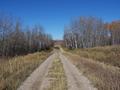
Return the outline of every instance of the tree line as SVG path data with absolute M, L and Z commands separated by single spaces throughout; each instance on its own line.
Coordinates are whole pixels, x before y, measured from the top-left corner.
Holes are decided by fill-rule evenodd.
M 21 55 L 29 53 L 32 53 L 38 51 L 49 49 L 52 45 L 53 43 L 51 35 L 45 33 L 43 27 L 40 25 L 35 25 L 31 28 L 27 27 L 23 27 L 19 20 L 15 20 L 15 18 L 5 15 L 0 15 L 0 56 L 12 56 Z
M 65 26 L 64 33 L 64 43 L 67 48 L 88 48 L 98 46 L 115 45 L 116 45 L 120 44 L 120 21 L 115 21 L 111 23 L 105 23 L 102 19 L 94 17 L 80 17 L 76 19 L 71 21 L 70 25 L 69 26 Z

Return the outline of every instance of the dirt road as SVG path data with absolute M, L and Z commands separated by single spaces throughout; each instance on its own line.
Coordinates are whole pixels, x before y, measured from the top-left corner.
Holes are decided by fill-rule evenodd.
M 59 55 L 63 64 L 63 65 L 65 72 L 67 78 L 68 90 L 97 90 L 97 89 L 93 87 L 90 83 L 90 82 L 86 77 L 81 74 L 83 73 L 80 73 L 78 69 L 69 61 L 71 60 L 68 60 L 65 56 L 60 53 L 59 54 Z
M 47 75 L 49 70 L 51 66 L 53 61 L 56 57 L 60 58 L 61 63 L 62 62 L 66 77 L 67 83 L 67 88 L 68 86 L 67 90 L 98 90 L 91 85 L 89 80 L 79 72 L 79 70 L 66 58 L 61 52 L 57 52 L 55 51 L 53 55 L 52 55 L 41 65 L 30 75 L 27 79 L 18 89 L 19 90 L 47 90 L 49 89 L 45 89 L 42 87 L 46 87 L 49 82 L 45 81 L 47 80 Z
M 25 81 L 17 90 L 39 90 L 41 84 L 45 77 L 45 75 L 48 71 L 50 66 L 51 66 L 52 62 L 55 57 L 55 54 L 52 55 L 42 64 L 28 77 Z

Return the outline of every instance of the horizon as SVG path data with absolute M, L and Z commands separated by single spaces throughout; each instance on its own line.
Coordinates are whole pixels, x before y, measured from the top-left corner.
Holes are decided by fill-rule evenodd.
M 64 30 L 64 26 L 69 24 L 69 23 L 71 20 L 80 16 L 94 16 L 100 18 L 101 18 L 106 22 L 111 22 L 115 20 L 120 20 L 120 14 L 119 10 L 120 6 L 119 5 L 120 1 L 118 0 L 100 0 L 102 1 L 96 0 L 91 0 L 91 2 L 88 2 L 88 0 L 51 0 L 19 0 L 21 1 L 15 0 L 10 1 L 8 0 L 1 0 L 0 7 L 0 12 L 10 13 L 10 14 L 20 18 L 25 26 L 32 26 L 36 24 L 38 24 L 42 25 L 47 33 L 51 34 L 54 40 L 62 40 L 63 38 Z

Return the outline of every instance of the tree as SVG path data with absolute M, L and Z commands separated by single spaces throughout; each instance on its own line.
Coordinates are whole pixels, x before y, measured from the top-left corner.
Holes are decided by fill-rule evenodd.
M 111 35 L 111 41 L 112 45 L 115 45 L 120 44 L 120 21 L 115 21 L 111 23 L 109 27 L 109 28 Z
M 43 27 L 40 25 L 36 25 L 32 28 L 25 28 L 25 29 L 23 28 L 21 23 L 19 22 L 21 21 L 16 20 L 12 20 L 12 18 L 8 16 L 1 16 L 0 14 L 0 56 L 13 56 L 26 54 L 48 49 L 53 45 L 52 38 L 50 35 L 45 33 Z
M 98 46 L 103 46 L 111 44 L 109 43 L 110 37 L 112 35 L 108 34 L 111 32 L 107 29 L 106 25 L 107 24 L 103 22 L 102 19 L 97 18 L 93 17 L 81 17 L 71 22 L 72 23 L 68 26 L 70 27 L 65 28 L 64 33 L 64 38 L 65 46 L 69 48 L 86 48 Z M 120 37 L 120 36 L 117 35 L 116 39 L 118 43 L 119 39 L 118 37 Z M 118 32 L 118 28 L 116 25 L 117 30 Z M 118 26 L 120 26 L 119 24 Z

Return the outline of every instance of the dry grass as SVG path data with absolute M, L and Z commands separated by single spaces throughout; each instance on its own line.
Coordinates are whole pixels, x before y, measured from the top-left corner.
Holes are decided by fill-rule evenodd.
M 50 52 L 36 52 L 38 53 L 30 54 L 29 54 L 25 56 L 21 56 L 15 57 L 10 60 L 0 63 L 0 90 L 16 90 L 19 85 L 24 81 L 26 77 L 28 77 L 33 70 L 37 67 L 48 57 L 49 53 Z
M 81 56 L 82 56 L 79 52 L 80 56 L 68 53 L 65 53 L 66 56 L 71 59 L 71 60 L 79 69 L 87 78 L 88 76 L 88 78 L 94 85 L 94 86 L 98 88 L 98 90 L 120 90 L 120 68 L 118 67 L 113 66 L 114 64 L 114 62 L 110 63 L 105 62 L 105 61 L 107 58 L 104 60 L 102 61 L 98 60 L 88 59 L 80 57 Z M 91 50 L 95 51 L 95 49 L 97 54 L 99 53 L 99 51 L 100 51 L 102 54 L 104 50 L 104 54 L 105 52 L 107 56 L 107 52 L 108 53 L 112 53 L 113 50 L 113 53 L 114 53 L 118 52 L 120 51 L 118 49 L 116 50 L 115 49 L 113 46 L 113 48 L 111 47 L 107 47 L 104 49 L 103 47 L 103 49 L 99 47 L 99 49 L 98 48 L 94 48 L 87 51 L 86 51 L 87 49 L 84 50 L 89 53 L 90 56 L 90 51 L 93 51 Z M 119 57 L 115 57 L 115 60 L 119 59 L 117 58 Z M 94 56 L 95 58 L 99 56 L 99 54 L 98 56 Z M 74 53 L 76 53 L 75 50 Z M 81 51 L 80 51 L 81 53 L 83 52 Z M 108 63 L 110 64 L 108 66 Z M 111 52 L 109 52 L 110 50 L 111 51 Z M 111 48 L 111 50 L 108 49 L 110 49 Z M 109 50 L 109 51 L 108 51 L 106 50 Z M 114 50 L 116 51 L 115 52 L 114 51 Z M 85 55 L 84 53 L 83 55 Z M 95 53 L 94 55 L 96 55 Z M 104 57 L 106 57 L 105 55 Z M 110 57 L 112 57 L 111 55 Z M 104 61 L 104 63 L 102 62 Z M 100 57 L 99 58 L 100 60 Z M 98 51 L 97 50 L 98 49 Z
M 49 71 L 48 73 L 48 77 L 51 79 L 50 84 L 50 86 L 45 90 L 67 90 L 67 83 L 65 75 L 63 66 L 59 59 L 58 58 L 54 60 L 52 66 Z
M 108 64 L 114 66 L 120 67 L 120 45 L 118 46 L 113 46 L 99 47 L 84 49 L 80 49 L 68 50 L 72 53 L 75 53 L 81 56 L 81 57 L 90 58 L 94 60 L 96 60 L 100 62 L 102 62 L 106 64 Z

